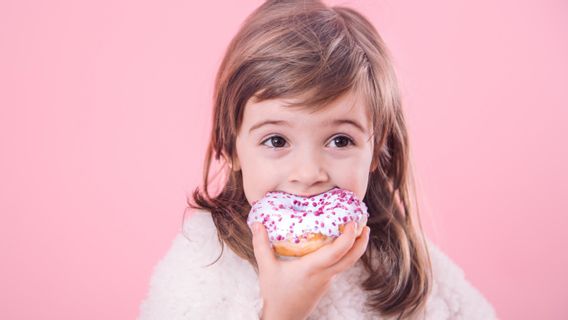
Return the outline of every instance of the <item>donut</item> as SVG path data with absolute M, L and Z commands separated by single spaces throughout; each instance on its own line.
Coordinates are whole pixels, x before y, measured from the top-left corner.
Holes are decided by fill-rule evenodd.
M 359 236 L 367 222 L 369 216 L 366 204 L 355 196 L 353 192 L 336 187 L 329 191 L 309 197 L 300 196 L 279 191 L 267 192 L 264 197 L 251 203 L 251 209 L 247 218 L 247 223 L 252 231 L 252 225 L 256 222 L 262 223 L 266 228 L 271 245 L 276 254 L 284 259 L 300 257 L 314 251 L 331 242 L 343 232 L 345 225 L 351 221 L 357 222 L 356 234 Z

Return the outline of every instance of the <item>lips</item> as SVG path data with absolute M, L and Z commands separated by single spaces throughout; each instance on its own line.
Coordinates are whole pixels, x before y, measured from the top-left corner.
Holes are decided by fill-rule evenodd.
M 330 189 L 317 194 L 309 195 L 293 194 L 294 195 L 298 197 L 307 198 L 315 197 L 327 192 L 328 192 L 335 189 L 339 189 L 339 187 L 335 186 L 334 187 Z
M 335 189 L 339 189 L 338 185 L 337 187 L 336 185 L 335 187 L 319 193 L 307 195 L 294 193 L 290 193 L 283 191 L 274 191 L 272 192 L 276 192 L 288 194 L 298 197 L 305 198 L 309 198 L 316 197 L 320 195 Z
M 337 186 L 332 187 L 332 188 L 317 194 L 309 195 L 303 195 L 285 192 L 286 191 L 270 191 L 265 194 L 265 198 L 266 197 L 270 194 L 285 194 L 289 196 L 291 196 L 303 198 L 311 198 L 319 196 L 327 192 L 329 192 L 333 190 L 339 189 L 341 189 Z M 252 201 L 251 205 L 253 206 L 261 199 Z

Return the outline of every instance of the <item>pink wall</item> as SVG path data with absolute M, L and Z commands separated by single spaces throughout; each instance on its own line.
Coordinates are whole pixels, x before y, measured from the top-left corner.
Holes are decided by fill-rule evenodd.
M 213 78 L 223 50 L 242 21 L 261 1 L 170 2 L 108 1 L 42 1 L 10 0 L 0 2 L 0 184 L 1 319 L 132 319 L 137 315 L 139 303 L 146 293 L 153 266 L 164 255 L 179 228 L 187 194 L 198 184 L 208 131 Z M 360 9 L 374 21 L 393 53 L 402 86 L 423 200 L 422 221 L 426 231 L 465 271 L 468 278 L 493 303 L 502 319 L 568 319 L 568 276 L 566 199 L 568 154 L 566 150 L 568 93 L 568 7 L 565 1 L 460 1 L 367 1 L 327 1 L 332 4 L 343 3 Z

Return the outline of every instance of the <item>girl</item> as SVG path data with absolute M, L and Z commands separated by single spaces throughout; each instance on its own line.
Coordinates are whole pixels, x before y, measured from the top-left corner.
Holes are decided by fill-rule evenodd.
M 215 82 L 213 123 L 202 188 L 194 190 L 191 219 L 184 220 L 182 231 L 165 257 L 154 270 L 148 295 L 140 308 L 140 319 L 445 319 L 494 319 L 494 308 L 465 278 L 462 270 L 423 236 L 413 204 L 413 181 L 409 153 L 409 143 L 396 79 L 387 49 L 377 31 L 363 15 L 347 7 L 329 7 L 318 1 L 266 1 L 248 17 L 226 51 Z M 263 225 L 253 233 L 245 222 L 252 203 L 271 191 L 281 191 L 304 196 L 319 194 L 336 186 L 353 191 L 368 206 L 370 217 L 364 230 L 357 239 L 351 226 L 332 243 L 297 260 L 280 260 L 273 254 Z M 220 193 L 209 194 L 209 173 L 213 156 L 227 165 Z

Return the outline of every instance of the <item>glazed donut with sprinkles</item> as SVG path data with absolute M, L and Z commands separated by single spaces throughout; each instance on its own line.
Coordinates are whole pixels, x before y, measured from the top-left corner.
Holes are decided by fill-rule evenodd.
M 247 219 L 247 223 L 251 229 L 254 222 L 259 222 L 263 223 L 268 233 L 269 239 L 276 254 L 283 258 L 300 257 L 316 250 L 326 244 L 330 243 L 342 233 L 346 224 L 351 221 L 357 222 L 357 237 L 361 234 L 369 216 L 366 204 L 357 198 L 353 192 L 336 187 L 328 191 L 311 197 L 304 197 L 279 191 L 269 192 L 261 199 L 253 202 Z

